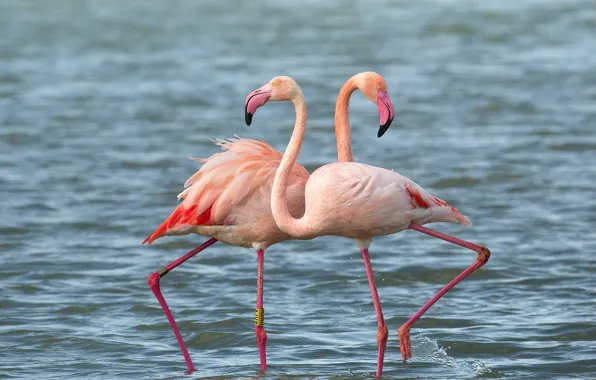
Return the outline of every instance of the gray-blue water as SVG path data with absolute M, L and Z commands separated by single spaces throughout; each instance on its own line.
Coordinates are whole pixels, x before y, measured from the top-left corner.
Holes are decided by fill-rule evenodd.
M 385 76 L 398 115 L 383 139 L 377 139 L 377 108 L 357 92 L 350 105 L 356 160 L 399 171 L 468 215 L 475 226 L 435 225 L 436 229 L 489 246 L 493 254 L 489 263 L 436 304 L 412 330 L 414 359 L 402 364 L 395 330 L 440 288 L 475 259 L 474 253 L 412 231 L 376 239 L 370 251 L 390 336 L 385 365 L 386 379 L 464 379 L 469 378 L 594 379 L 596 370 L 596 196 L 596 64 L 593 2 L 485 1 L 189 1 L 7 1 L 0 5 L 0 378 L 61 378 L 127 379 L 182 378 L 186 368 L 169 325 L 147 285 L 146 276 L 206 239 L 196 236 L 166 238 L 148 247 L 139 244 L 173 209 L 184 182 L 198 167 L 187 156 L 205 157 L 219 150 L 208 139 L 237 135 L 266 140 L 283 151 L 295 117 L 290 104 L 269 105 L 260 110 L 249 130 L 243 123 L 245 95 L 278 75 L 292 75 L 302 87 L 309 105 L 309 129 L 299 161 L 310 170 L 336 159 L 332 111 L 340 84 L 355 73 L 371 69 Z M 359 251 L 351 240 L 329 237 L 307 242 L 286 242 L 268 249 L 265 260 L 265 307 L 267 315 L 269 378 L 361 378 L 375 375 L 377 323 Z M 253 332 L 256 273 L 255 251 L 217 244 L 165 277 L 161 284 L 199 370 L 192 377 L 246 377 L 258 374 L 258 351 Z

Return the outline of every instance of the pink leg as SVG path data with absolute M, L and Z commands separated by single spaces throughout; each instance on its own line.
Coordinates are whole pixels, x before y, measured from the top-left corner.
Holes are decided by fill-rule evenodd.
M 490 257 L 490 252 L 488 248 L 427 228 L 413 223 L 410 223 L 409 228 L 426 234 L 452 243 L 477 252 L 477 260 L 450 282 L 434 296 L 402 326 L 398 330 L 402 358 L 404 362 L 408 359 L 412 357 L 410 335 L 410 329 L 423 314 L 434 304 L 450 290 L 456 285 L 487 262 Z
M 263 282 L 264 260 L 264 255 L 265 251 L 261 249 L 257 251 L 258 264 L 257 267 L 257 294 L 256 305 L 255 328 L 255 333 L 259 349 L 261 368 L 262 371 L 267 371 L 266 356 L 266 345 L 267 335 L 264 328 L 264 319 L 263 296 Z
M 148 282 L 151 289 L 161 306 L 173 330 L 180 347 L 188 368 L 187 374 L 193 373 L 196 369 L 193 364 L 182 337 L 172 314 L 160 290 L 160 279 L 169 272 L 201 251 L 217 242 L 218 240 L 212 238 L 207 241 L 178 259 L 153 273 L 148 278 Z
M 375 282 L 368 250 L 367 248 L 361 250 L 362 255 L 367 275 L 374 306 L 378 323 L 378 332 L 377 336 L 378 346 L 378 355 L 376 376 L 378 377 L 382 376 L 384 356 L 388 335 L 388 330 L 385 323 Z

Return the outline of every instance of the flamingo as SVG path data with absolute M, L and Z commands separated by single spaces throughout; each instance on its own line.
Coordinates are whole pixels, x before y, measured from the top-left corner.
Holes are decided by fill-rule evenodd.
M 265 142 L 240 138 L 225 140 L 221 139 L 214 142 L 224 150 L 205 159 L 194 159 L 204 165 L 186 181 L 184 191 L 177 196 L 182 201 L 169 217 L 142 242 L 150 244 L 157 239 L 166 236 L 194 233 L 211 238 L 171 263 L 151 274 L 148 279 L 149 286 L 163 309 L 181 348 L 189 374 L 196 370 L 173 316 L 161 292 L 160 279 L 175 268 L 219 240 L 230 245 L 253 248 L 257 251 L 257 294 L 255 324 L 255 333 L 259 350 L 261 371 L 266 371 L 266 344 L 267 336 L 264 327 L 263 289 L 264 253 L 269 246 L 294 238 L 278 228 L 271 213 L 271 189 L 275 174 L 283 155 Z M 365 90 L 381 76 L 375 73 L 360 73 L 349 79 L 341 88 L 336 105 L 336 128 L 338 159 L 344 161 L 353 160 L 348 113 L 349 98 L 355 89 Z M 289 212 L 296 217 L 304 214 L 304 190 L 309 174 L 305 167 L 295 164 L 288 179 L 288 192 Z M 389 96 L 385 93 L 378 107 L 381 119 L 379 137 L 388 129 L 392 121 L 393 109 Z M 247 97 L 245 109 L 245 122 L 250 125 L 253 112 L 261 105 L 264 97 L 256 91 Z
M 487 262 L 491 252 L 485 247 L 424 227 L 423 224 L 438 222 L 449 222 L 471 227 L 470 220 L 444 201 L 430 194 L 413 181 L 393 171 L 356 162 L 338 162 L 324 165 L 312 173 L 306 184 L 305 193 L 305 213 L 301 218 L 297 218 L 288 212 L 287 191 L 291 170 L 297 159 L 306 130 L 307 110 L 301 89 L 291 77 L 283 76 L 273 78 L 269 83 L 259 89 L 260 105 L 273 101 L 290 101 L 294 104 L 296 120 L 292 135 L 274 179 L 271 203 L 274 220 L 280 229 L 298 239 L 310 239 L 320 236 L 340 236 L 355 239 L 363 258 L 378 324 L 378 351 L 376 376 L 381 376 L 388 333 L 376 287 L 368 249 L 373 237 L 393 234 L 409 228 L 477 252 L 477 260 L 443 288 L 398 329 L 400 349 L 404 364 L 411 356 L 410 329 L 423 314 L 448 291 Z M 371 101 L 383 103 L 382 97 L 387 93 L 385 80 L 378 80 L 363 92 Z M 392 110 L 388 106 L 386 112 L 393 118 Z

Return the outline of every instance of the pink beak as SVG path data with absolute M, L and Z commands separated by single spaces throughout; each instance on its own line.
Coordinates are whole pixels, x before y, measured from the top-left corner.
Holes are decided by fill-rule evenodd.
M 252 117 L 258 108 L 264 105 L 269 99 L 271 95 L 272 89 L 272 84 L 268 83 L 252 92 L 247 96 L 245 103 L 245 120 L 246 124 L 250 126 L 252 121 Z
M 385 90 L 378 90 L 377 103 L 378 109 L 380 116 L 380 127 L 378 133 L 379 138 L 385 133 L 391 124 L 394 118 L 394 109 L 388 94 Z

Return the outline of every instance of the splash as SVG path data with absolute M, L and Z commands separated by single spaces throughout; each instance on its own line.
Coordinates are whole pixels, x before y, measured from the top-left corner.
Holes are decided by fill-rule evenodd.
M 491 369 L 478 360 L 458 360 L 449 356 L 444 348 L 439 346 L 438 342 L 427 337 L 420 336 L 412 341 L 413 357 L 410 361 L 428 362 L 432 362 L 444 365 L 455 370 L 460 378 L 487 377 L 500 376 L 498 372 Z

